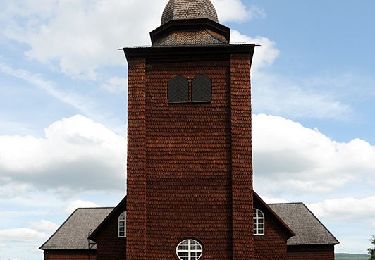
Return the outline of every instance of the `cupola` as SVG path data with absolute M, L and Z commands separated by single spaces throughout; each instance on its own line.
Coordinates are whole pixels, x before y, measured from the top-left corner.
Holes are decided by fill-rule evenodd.
M 169 0 L 165 8 L 161 18 L 161 26 L 150 33 L 153 47 L 174 46 L 191 46 L 218 45 L 229 44 L 230 36 L 230 29 L 220 24 L 218 18 L 214 5 L 212 4 L 210 0 Z
M 163 25 L 167 23 L 172 20 L 186 20 L 191 19 L 206 18 L 215 22 L 219 23 L 218 17 L 215 8 L 212 3 L 208 0 L 170 0 L 164 10 L 161 20 L 161 24 Z

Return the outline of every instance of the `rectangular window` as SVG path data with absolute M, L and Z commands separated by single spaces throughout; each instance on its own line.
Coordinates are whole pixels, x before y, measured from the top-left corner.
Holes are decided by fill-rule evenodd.
M 266 234 L 264 232 L 265 226 L 264 222 L 265 222 L 264 214 L 261 210 L 257 209 L 254 209 L 253 222 L 253 229 L 254 235 L 262 235 Z
M 118 237 L 126 237 L 126 211 L 122 212 L 118 218 Z

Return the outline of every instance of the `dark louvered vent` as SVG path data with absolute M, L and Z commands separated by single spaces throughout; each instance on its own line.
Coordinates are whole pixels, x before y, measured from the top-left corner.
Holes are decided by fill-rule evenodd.
M 179 103 L 188 102 L 189 100 L 189 84 L 187 79 L 181 76 L 176 76 L 168 82 L 168 102 L 171 103 Z
M 195 102 L 210 102 L 212 93 L 211 86 L 211 80 L 205 75 L 199 75 L 194 78 L 194 79 L 192 83 L 192 101 Z

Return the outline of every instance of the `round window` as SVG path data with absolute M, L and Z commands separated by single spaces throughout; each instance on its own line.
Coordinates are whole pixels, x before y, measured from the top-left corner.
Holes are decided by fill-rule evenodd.
M 177 255 L 180 260 L 199 260 L 202 255 L 202 246 L 198 241 L 190 239 L 188 239 L 179 243 L 177 247 L 176 248 L 176 253 Z

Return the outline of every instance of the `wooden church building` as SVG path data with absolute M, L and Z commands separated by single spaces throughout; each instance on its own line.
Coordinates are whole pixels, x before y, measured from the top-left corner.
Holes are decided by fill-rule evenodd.
M 127 172 L 127 197 L 115 208 L 77 209 L 42 247 L 46 260 L 80 259 L 117 260 L 298 260 L 334 260 L 334 245 L 339 242 L 322 224 L 304 204 L 300 203 L 267 205 L 253 190 L 252 165 L 252 123 L 250 73 L 255 44 L 230 44 L 230 29 L 219 23 L 215 8 L 209 0 L 170 0 L 163 13 L 160 26 L 150 33 L 153 46 L 138 48 L 123 48 L 129 65 L 128 74 L 128 149 Z

